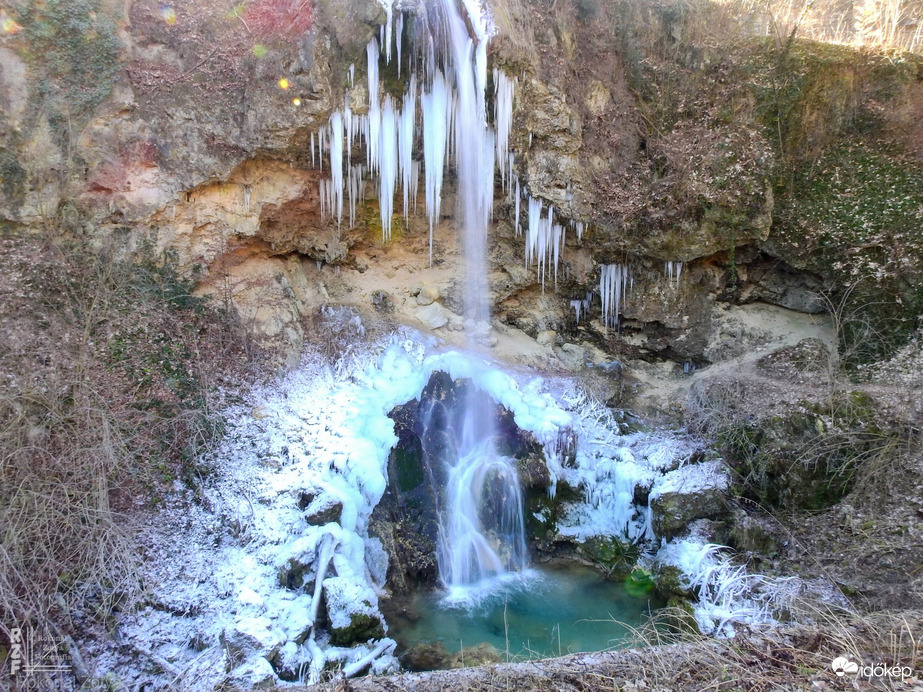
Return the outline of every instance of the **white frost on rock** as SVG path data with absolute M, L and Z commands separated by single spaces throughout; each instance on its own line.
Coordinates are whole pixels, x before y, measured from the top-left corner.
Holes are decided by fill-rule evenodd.
M 699 598 L 693 609 L 698 627 L 703 633 L 718 636 L 734 636 L 734 623 L 743 623 L 753 626 L 773 622 L 771 606 L 784 591 L 784 580 L 770 580 L 758 575 L 748 574 L 743 566 L 736 566 L 729 560 L 725 546 L 707 542 L 702 536 L 694 532 L 688 537 L 665 542 L 653 558 L 658 563 L 679 568 L 681 586 L 695 591 Z
M 730 479 L 726 466 L 722 460 L 714 459 L 676 469 L 665 474 L 656 480 L 651 491 L 649 499 L 654 499 L 670 493 L 689 495 L 714 490 L 726 490 L 730 484 Z

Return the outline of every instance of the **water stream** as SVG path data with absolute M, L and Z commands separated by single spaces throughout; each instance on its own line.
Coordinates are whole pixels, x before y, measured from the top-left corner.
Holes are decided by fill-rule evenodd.
M 460 427 L 455 436 L 457 447 L 440 455 L 447 481 L 439 528 L 438 559 L 441 581 L 448 590 L 450 599 L 468 600 L 472 592 L 491 588 L 490 580 L 500 579 L 509 572 L 523 570 L 527 564 L 521 491 L 515 461 L 498 454 L 494 442 L 494 425 L 491 415 L 492 407 L 485 407 L 479 394 L 470 388 L 459 402 L 462 408 Z M 488 331 L 490 314 L 486 264 L 486 239 L 493 192 L 495 134 L 486 119 L 486 41 L 484 36 L 477 43 L 473 40 L 454 0 L 442 0 L 442 6 L 455 95 L 453 115 L 456 164 L 458 175 L 458 207 L 456 217 L 464 240 L 466 287 L 465 303 L 466 335 L 472 349 Z

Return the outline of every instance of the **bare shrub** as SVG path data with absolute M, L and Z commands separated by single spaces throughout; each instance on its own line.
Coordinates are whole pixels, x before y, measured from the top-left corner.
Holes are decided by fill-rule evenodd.
M 190 294 L 191 285 L 178 277 L 167 261 L 156 261 L 148 250 L 131 253 L 114 240 L 100 253 L 23 238 L 2 240 L 4 270 L 0 279 L 0 315 L 6 328 L 0 338 L 0 633 L 17 623 L 63 633 L 74 627 L 74 612 L 104 620 L 113 609 L 130 603 L 142 593 L 135 572 L 135 550 L 125 516 L 130 509 L 155 503 L 163 484 L 181 481 L 192 485 L 209 471 L 196 461 L 220 436 L 223 423 L 214 410 L 217 385 L 242 380 L 247 369 L 227 364 L 244 364 L 245 352 L 232 319 Z M 227 369 L 227 381 L 216 374 Z

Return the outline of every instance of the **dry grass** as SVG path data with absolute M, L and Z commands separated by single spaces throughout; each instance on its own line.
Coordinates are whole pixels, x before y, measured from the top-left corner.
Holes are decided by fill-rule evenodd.
M 1 240 L 4 267 L 0 281 L 0 318 L 5 326 L 0 342 L 0 634 L 6 639 L 12 626 L 32 626 L 61 637 L 93 622 L 104 622 L 113 609 L 130 603 L 142 592 L 135 571 L 135 549 L 123 515 L 134 507 L 155 504 L 162 485 L 179 481 L 193 485 L 207 470 L 195 464 L 199 453 L 213 444 L 221 434 L 221 420 L 212 410 L 219 368 L 240 376 L 248 351 L 230 319 L 189 295 L 187 285 L 144 253 L 119 253 L 115 247 L 96 255 L 27 238 Z

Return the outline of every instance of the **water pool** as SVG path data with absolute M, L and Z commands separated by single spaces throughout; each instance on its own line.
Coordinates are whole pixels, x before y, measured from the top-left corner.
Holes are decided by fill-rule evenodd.
M 439 643 L 450 653 L 485 643 L 495 647 L 506 660 L 529 659 L 625 647 L 632 628 L 643 624 L 654 610 L 664 605 L 650 593 L 621 581 L 606 581 L 599 572 L 582 566 L 553 567 L 545 566 L 505 580 L 472 603 L 472 599 L 447 598 L 445 592 L 419 593 L 414 599 L 414 609 L 419 619 L 391 618 L 389 635 L 397 640 L 401 650 L 406 651 L 418 644 Z

